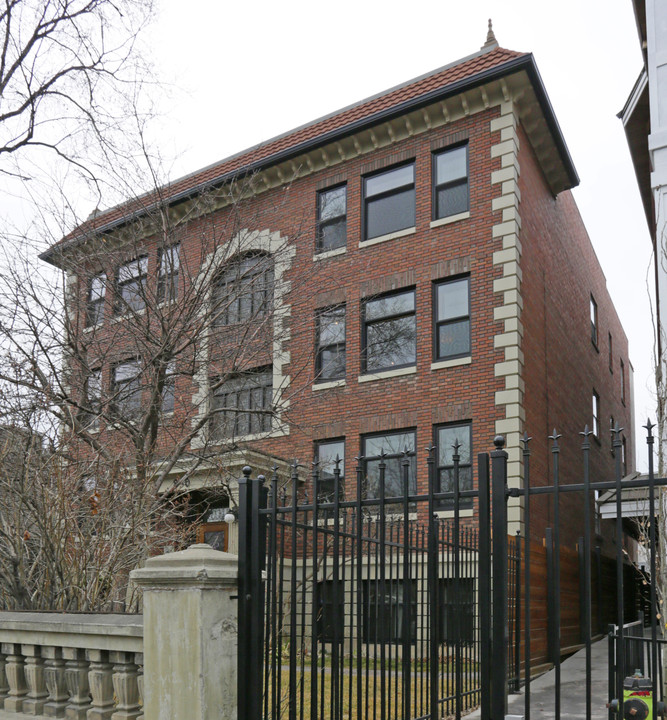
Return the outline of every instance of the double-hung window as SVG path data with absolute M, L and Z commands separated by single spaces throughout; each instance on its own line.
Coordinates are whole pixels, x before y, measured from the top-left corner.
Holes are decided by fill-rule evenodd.
M 469 298 L 470 292 L 470 281 L 467 277 L 438 283 L 434 287 L 435 327 L 435 359 L 440 360 L 470 356 L 471 346 Z
M 346 318 L 345 305 L 319 311 L 317 317 L 317 333 L 318 337 L 316 367 L 316 382 L 322 382 L 344 378 L 346 371 Z
M 176 244 L 160 249 L 158 255 L 158 274 L 157 297 L 157 302 L 167 302 L 175 300 L 178 294 L 178 284 L 180 261 L 180 244 Z
M 414 365 L 416 361 L 416 333 L 415 294 L 414 289 L 383 296 L 365 301 L 363 308 L 363 330 L 362 347 L 364 372 L 369 373 Z
M 214 390 L 211 400 L 211 433 L 213 438 L 233 438 L 266 432 L 271 429 L 271 417 L 273 394 L 273 381 L 271 367 L 246 372 L 228 380 Z
M 163 414 L 169 414 L 174 412 L 175 406 L 175 381 L 176 377 L 175 372 L 175 362 L 173 360 L 167 364 L 162 391 L 162 402 L 161 409 Z
M 434 221 L 469 211 L 468 155 L 468 146 L 464 145 L 433 154 L 434 199 L 433 204 L 433 213 Z
M 346 209 L 346 185 L 323 190 L 318 193 L 317 251 L 324 252 L 345 247 L 347 232 Z
M 408 492 L 413 495 L 416 491 L 416 460 L 415 451 L 416 445 L 415 434 L 414 430 L 409 430 L 363 436 L 362 441 L 362 450 L 365 485 L 365 496 L 369 498 L 378 498 L 380 494 L 380 465 L 383 461 L 385 465 L 384 484 L 384 497 L 402 497 L 404 493 L 403 484 L 403 461 L 407 456 L 408 464 Z
M 623 360 L 621 358 L 620 363 L 620 386 L 621 400 L 624 405 L 626 401 L 626 393 L 625 370 L 625 365 Z
M 459 491 L 467 491 L 472 489 L 472 425 L 468 422 L 456 424 L 449 424 L 436 428 L 437 462 L 437 468 L 440 492 L 455 492 L 455 471 L 454 462 L 455 446 L 458 446 L 459 461 L 458 466 Z M 472 507 L 472 498 L 461 498 L 459 507 Z M 454 499 L 448 499 L 441 502 L 440 506 L 444 508 L 454 508 Z
M 139 359 L 131 359 L 115 365 L 112 369 L 111 386 L 111 410 L 116 417 L 126 421 L 135 419 L 139 415 L 141 408 L 141 387 L 140 372 L 141 368 Z
M 317 616 L 317 638 L 322 642 L 328 643 L 336 641 L 342 644 L 345 634 L 345 584 L 340 581 L 336 583 L 332 580 L 317 581 L 316 594 L 318 611 Z
M 594 390 L 592 394 L 592 428 L 593 434 L 596 438 L 600 439 L 600 398 L 597 392 Z
M 414 162 L 394 169 L 364 178 L 364 209 L 365 223 L 363 239 L 368 240 L 400 231 L 415 226 L 415 169 Z
M 144 309 L 146 305 L 146 285 L 148 262 L 147 256 L 142 256 L 120 266 L 116 272 L 116 292 L 115 315 L 123 314 L 129 311 L 137 312 Z
M 213 316 L 215 325 L 229 325 L 248 321 L 266 316 L 270 310 L 273 298 L 273 262 L 269 256 L 262 254 L 250 254 L 231 262 L 215 277 L 213 292 Z
M 597 349 L 598 345 L 598 307 L 596 302 L 592 295 L 590 297 L 590 312 L 591 334 L 591 340 L 593 344 Z
M 318 441 L 315 448 L 315 460 L 318 464 L 319 476 L 319 484 L 317 489 L 319 501 L 327 503 L 332 502 L 335 496 L 335 471 L 337 466 L 340 472 L 339 479 L 339 495 L 343 486 L 345 469 L 344 465 L 345 445 L 344 439 L 337 439 L 335 440 L 326 440 Z
M 477 606 L 476 589 L 477 584 L 475 578 L 461 578 L 444 578 L 439 580 L 440 590 L 439 606 L 440 612 L 440 642 L 452 645 L 459 640 L 467 645 L 475 642 L 475 625 L 476 615 L 475 610 Z
M 628 473 L 627 462 L 627 445 L 625 436 L 623 436 L 621 443 L 621 461 L 623 477 L 626 477 Z
M 102 322 L 104 311 L 104 306 L 106 291 L 106 283 L 107 279 L 105 273 L 98 273 L 91 277 L 88 285 L 88 289 L 86 313 L 86 327 L 92 327 Z
M 102 376 L 101 369 L 93 369 L 86 377 L 84 392 L 84 398 L 85 406 L 83 415 L 83 419 L 89 430 L 93 431 L 99 429 L 99 416 L 101 408 L 102 380 Z
M 399 643 L 407 637 L 410 642 L 415 642 L 417 633 L 417 581 L 399 578 L 377 579 L 363 580 L 363 593 L 364 615 L 362 634 L 363 642 L 371 644 Z

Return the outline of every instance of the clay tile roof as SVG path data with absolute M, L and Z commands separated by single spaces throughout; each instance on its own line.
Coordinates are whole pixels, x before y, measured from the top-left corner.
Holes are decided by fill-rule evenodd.
M 364 121 L 372 121 L 373 116 L 382 114 L 409 102 L 462 81 L 473 80 L 475 76 L 498 68 L 511 61 L 530 55 L 496 47 L 475 54 L 324 117 L 179 179 L 160 191 L 161 200 L 176 199 L 197 188 L 251 168 L 255 169 L 264 163 L 269 164 L 273 158 L 307 143 L 315 142 L 321 137 L 324 142 L 329 135 Z M 108 229 L 149 208 L 157 199 L 157 193 L 155 197 L 145 196 L 100 213 L 89 219 L 66 238 L 64 242 L 99 229 Z M 52 259 L 53 248 L 42 255 L 44 259 Z
M 379 112 L 396 106 L 432 91 L 499 65 L 523 54 L 499 48 L 491 52 L 481 54 L 463 63 L 448 67 L 323 118 L 265 143 L 174 183 L 171 188 L 176 192 L 184 185 L 205 182 L 243 167 L 259 160 L 266 159 L 277 153 L 344 127 L 356 121 L 369 118 Z

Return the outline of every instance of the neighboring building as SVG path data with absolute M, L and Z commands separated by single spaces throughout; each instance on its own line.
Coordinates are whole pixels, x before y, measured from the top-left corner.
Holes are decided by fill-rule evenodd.
M 206 450 L 210 461 L 190 486 L 203 488 L 215 480 L 214 467 L 238 469 L 243 447 L 250 446 L 257 457 L 318 459 L 329 474 L 338 454 L 346 488 L 355 488 L 355 457 L 363 456 L 365 492 L 374 493 L 380 452 L 387 453 L 388 489 L 397 487 L 400 457 L 408 450 L 412 487 L 426 487 L 426 446 L 435 444 L 440 488 L 450 488 L 453 442 L 459 440 L 463 483 L 476 483 L 475 453 L 491 448 L 494 435 L 506 435 L 511 486 L 522 486 L 521 438 L 525 430 L 533 437 L 532 482 L 546 484 L 550 475 L 549 436 L 555 427 L 572 448 L 586 425 L 593 431 L 591 465 L 594 477 L 614 477 L 609 424 L 623 426 L 623 461 L 629 473 L 634 467 L 631 370 L 627 339 L 608 293 L 604 277 L 570 191 L 579 180 L 532 55 L 501 49 L 491 31 L 481 51 L 327 116 L 162 188 L 178 235 L 168 240 L 150 228 L 135 234 L 152 198 L 99 214 L 42 257 L 67 269 L 70 257 L 83 258 L 87 271 L 69 279 L 86 317 L 84 333 L 97 329 L 96 355 L 87 365 L 79 395 L 88 399 L 88 428 L 113 442 L 115 428 L 100 409 L 105 404 L 119 416 L 155 402 L 138 383 L 144 369 L 141 343 L 124 337 L 123 323 L 151 323 L 145 295 L 152 293 L 157 307 L 184 302 L 193 289 L 214 309 L 205 342 L 187 355 L 160 358 L 167 374 L 160 386 L 164 424 L 158 442 L 173 443 L 173 418 L 182 414 L 197 431 L 176 469 L 184 473 L 188 458 Z M 207 233 L 228 223 L 235 211 L 223 189 L 250 176 L 252 193 L 226 241 L 209 251 Z M 225 371 L 214 359 L 216 349 L 232 345 L 246 353 Z M 576 451 L 562 456 L 562 479 L 578 477 L 581 459 Z M 535 535 L 541 538 L 551 513 L 547 502 L 536 505 Z M 248 321 L 273 313 L 269 331 L 247 333 Z M 561 498 L 563 517 L 582 512 L 572 494 Z M 560 534 L 564 544 L 576 542 L 574 523 Z M 512 506 L 512 522 L 521 522 L 520 507 Z M 204 194 L 213 198 L 205 210 L 198 202 Z M 473 518 L 476 509 L 469 504 L 463 514 Z M 116 356 L 104 355 L 112 343 Z
M 667 347 L 667 223 L 667 4 L 662 0 L 632 0 L 644 64 L 643 68 L 623 109 L 619 114 L 624 126 L 653 245 L 656 295 L 656 379 L 658 407 L 660 475 L 666 471 L 667 433 L 666 421 L 667 399 L 667 370 L 665 354 Z

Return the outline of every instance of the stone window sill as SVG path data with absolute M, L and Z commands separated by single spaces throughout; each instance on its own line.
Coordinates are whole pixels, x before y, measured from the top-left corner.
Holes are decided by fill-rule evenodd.
M 416 374 L 416 367 L 413 366 L 408 367 L 365 374 L 358 377 L 358 382 L 361 383 L 379 380 Z
M 472 361 L 471 356 L 466 357 L 458 358 L 447 360 L 438 361 L 431 364 L 431 370 L 437 370 L 461 366 L 470 365 Z
M 322 382 L 317 382 L 312 385 L 312 390 L 315 391 L 324 390 L 339 387 L 344 387 L 346 384 L 346 380 L 343 378 L 335 380 Z
M 343 247 L 330 250 L 316 253 L 313 257 L 313 261 L 318 261 L 342 255 L 347 252 L 347 247 Z
M 456 214 L 435 220 L 430 223 L 430 228 L 435 228 L 450 224 L 464 220 L 470 218 L 470 211 L 464 211 L 466 212 Z
M 380 236 L 367 240 L 359 241 L 359 247 L 361 248 L 370 246 L 396 239 L 407 236 L 412 235 L 416 233 L 416 227 L 411 227 L 392 233 Z

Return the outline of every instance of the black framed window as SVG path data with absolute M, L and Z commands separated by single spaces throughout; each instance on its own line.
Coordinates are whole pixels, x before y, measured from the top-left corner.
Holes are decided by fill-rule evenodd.
M 211 433 L 214 438 L 226 438 L 243 436 L 270 431 L 271 426 L 273 391 L 273 379 L 271 367 L 256 370 L 231 378 L 214 390 L 211 400 Z
M 115 314 L 123 314 L 129 311 L 138 312 L 146 307 L 146 287 L 148 260 L 147 256 L 142 256 L 118 267 L 116 274 L 116 293 Z
M 158 253 L 158 274 L 157 297 L 158 302 L 167 302 L 175 300 L 178 294 L 178 283 L 180 264 L 180 244 L 176 244 L 165 248 L 161 248 Z
M 407 630 L 410 642 L 415 642 L 416 638 L 417 618 L 417 583 L 413 580 L 406 581 L 399 578 L 392 578 L 383 580 L 377 579 L 363 580 L 363 600 L 364 606 L 362 636 L 364 643 L 372 644 L 399 643 L 403 640 L 403 634 Z M 409 624 L 408 619 L 407 608 L 409 608 Z
M 609 349 L 608 355 L 609 369 L 612 374 L 613 372 L 613 339 L 611 333 L 608 333 L 608 351 Z
M 434 219 L 439 219 L 469 211 L 468 153 L 468 145 L 463 145 L 433 154 L 434 210 L 433 215 Z
M 626 394 L 625 371 L 625 365 L 623 360 L 621 358 L 620 363 L 620 384 L 621 400 L 625 405 L 626 398 Z
M 344 378 L 346 373 L 346 309 L 344 305 L 320 310 L 317 315 L 317 346 L 316 369 L 316 381 L 322 382 L 331 380 Z
M 317 442 L 315 446 L 315 460 L 318 464 L 319 476 L 318 497 L 321 502 L 332 502 L 334 498 L 335 483 L 334 480 L 334 471 L 336 467 L 336 458 L 341 459 L 338 466 L 340 471 L 339 492 L 342 488 L 344 483 L 345 465 L 345 439 L 334 439 L 332 440 L 322 440 Z
M 416 494 L 416 442 L 415 431 L 411 430 L 400 431 L 369 435 L 362 437 L 362 450 L 365 485 L 365 498 L 378 498 L 380 489 L 379 485 L 381 456 L 384 455 L 385 471 L 385 497 L 403 497 L 402 464 L 406 450 L 409 463 L 408 470 L 409 494 Z
M 445 578 L 439 580 L 440 599 L 440 613 L 439 642 L 453 644 L 459 640 L 465 644 L 472 644 L 475 640 L 475 613 L 477 605 L 476 598 L 476 578 Z
M 594 521 L 595 531 L 596 535 L 601 535 L 601 523 L 600 498 L 600 491 L 595 489 L 594 494 Z
M 453 492 L 455 488 L 454 465 L 454 446 L 458 441 L 459 467 L 459 491 L 472 490 L 472 426 L 470 422 L 444 425 L 436 428 L 437 469 L 440 492 Z M 472 498 L 461 498 L 459 507 L 464 508 L 472 507 Z M 453 499 L 441 501 L 440 507 L 447 509 L 455 507 Z
M 592 394 L 592 430 L 595 437 L 599 439 L 600 435 L 600 398 L 597 392 L 594 390 Z
M 332 642 L 336 639 L 341 643 L 344 638 L 345 618 L 344 609 L 344 583 L 338 581 L 337 588 L 333 580 L 325 580 L 317 582 L 317 604 L 318 608 L 317 621 L 317 639 L 323 642 Z
M 368 240 L 415 226 L 415 170 L 414 163 L 406 165 L 364 178 L 364 214 L 365 220 L 364 239 Z
M 384 370 L 389 370 L 414 365 L 416 361 L 416 332 L 415 293 L 413 289 L 364 301 L 363 309 L 363 336 L 362 340 L 363 370 L 368 373 Z
M 621 461 L 623 477 L 626 477 L 628 473 L 627 460 L 627 445 L 625 436 L 622 436 L 621 443 Z
M 163 414 L 173 413 L 175 408 L 175 385 L 176 373 L 175 361 L 168 362 L 165 372 L 165 376 L 162 391 L 162 404 L 161 408 Z
M 131 359 L 115 365 L 112 369 L 111 380 L 111 410 L 116 417 L 125 420 L 132 420 L 139 415 L 141 408 L 141 386 L 140 377 L 141 367 L 139 359 Z
M 106 284 L 107 280 L 106 273 L 102 272 L 94 275 L 90 278 L 88 286 L 86 317 L 86 326 L 91 327 L 102 322 L 104 311 L 104 305 L 106 293 Z
M 597 304 L 595 300 L 591 294 L 590 299 L 590 311 L 591 333 L 591 341 L 597 349 L 598 343 L 598 309 Z
M 83 414 L 83 420 L 89 430 L 97 430 L 99 427 L 99 415 L 101 410 L 102 388 L 102 373 L 101 369 L 93 369 L 87 376 L 85 382 L 84 394 L 85 410 Z
M 469 356 L 471 351 L 470 296 L 470 279 L 466 277 L 440 282 L 434 285 L 435 332 L 435 359 L 439 360 Z
M 317 252 L 323 252 L 345 247 L 347 234 L 346 203 L 346 185 L 323 190 L 318 193 Z
M 227 325 L 244 322 L 266 316 L 271 310 L 273 298 L 273 262 L 269 256 L 262 254 L 250 254 L 242 257 L 227 264 L 215 278 L 213 290 L 213 309 L 214 325 Z

